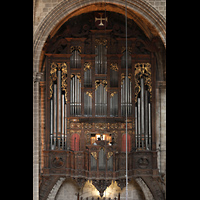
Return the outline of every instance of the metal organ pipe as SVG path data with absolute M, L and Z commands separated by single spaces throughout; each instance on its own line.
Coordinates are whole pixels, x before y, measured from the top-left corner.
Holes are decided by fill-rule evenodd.
M 61 100 L 62 102 L 61 97 L 61 71 L 58 71 L 57 74 L 57 107 L 58 105 L 57 114 L 57 132 L 58 148 L 60 149 L 61 132 Z
M 136 144 L 136 148 L 140 150 L 151 150 L 151 142 L 152 138 L 151 133 L 151 104 L 149 101 L 149 94 L 147 88 L 145 91 L 144 80 L 142 77 L 141 81 L 141 85 L 140 98 L 137 99 L 137 103 L 135 107 L 135 132 Z
M 65 105 L 64 94 L 62 94 L 62 149 L 64 149 L 64 136 L 65 128 L 64 130 L 65 126 L 65 122 L 64 124 L 65 118 Z
M 67 106 L 65 100 L 65 93 L 62 94 L 61 82 L 62 84 L 61 77 L 62 71 L 58 70 L 57 73 L 57 83 L 54 83 L 53 86 L 53 96 L 50 100 L 50 150 L 57 150 L 66 148 L 67 125 L 66 121 L 67 121 L 66 117 L 67 113 Z
M 52 151 L 53 145 L 53 99 L 51 99 L 50 102 L 50 148 Z
M 148 106 L 149 104 L 149 146 L 151 150 L 151 105 L 149 102 Z
M 145 133 L 144 131 L 145 141 L 145 145 L 146 149 L 150 149 L 148 147 L 148 92 L 149 91 L 145 90 L 145 131 L 144 129 Z
M 53 148 L 54 150 L 56 145 L 57 139 L 56 141 L 57 133 L 57 86 L 58 85 L 54 84 L 54 99 L 53 97 L 54 103 L 54 143 Z
M 138 136 L 137 127 L 138 127 L 137 124 L 138 126 L 137 121 L 137 107 L 135 107 L 135 136 L 136 140 L 134 141 L 136 141 L 135 145 L 136 143 L 136 149 L 137 147 Z
M 67 104 L 65 104 L 65 117 L 64 118 L 65 126 L 64 129 L 65 127 L 64 132 L 64 137 L 65 151 L 67 148 Z
M 140 148 L 140 141 L 141 137 L 140 132 L 141 129 L 139 128 L 141 127 L 140 122 L 141 117 L 140 116 L 140 98 L 138 98 L 138 148 Z
M 142 144 L 142 150 L 144 147 L 144 80 L 145 79 L 141 78 L 141 130 Z

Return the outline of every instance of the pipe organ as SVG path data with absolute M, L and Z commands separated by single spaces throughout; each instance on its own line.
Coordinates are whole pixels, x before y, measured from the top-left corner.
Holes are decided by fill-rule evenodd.
M 51 122 L 50 129 L 50 149 L 53 150 L 59 149 L 63 149 L 63 150 L 67 148 L 66 141 L 66 135 L 67 125 L 65 121 L 67 114 L 67 108 L 66 104 L 67 100 L 67 67 L 66 63 L 59 63 L 55 64 L 54 61 L 51 65 L 50 76 L 50 124 Z
M 157 164 L 156 137 L 155 123 L 156 115 L 156 97 L 155 93 L 156 83 L 156 59 L 153 52 L 149 51 L 151 43 L 156 44 L 142 34 L 136 24 L 130 19 L 128 35 L 128 49 L 125 48 L 125 34 L 124 25 L 120 24 L 124 21 L 124 17 L 115 14 L 109 11 L 108 22 L 111 15 L 113 20 L 108 23 L 106 31 L 97 27 L 91 27 L 95 24 L 89 22 L 92 15 L 81 14 L 88 23 L 80 23 L 83 17 L 76 16 L 75 21 L 67 20 L 62 28 L 59 29 L 59 33 L 49 38 L 50 42 L 43 48 L 48 50 L 45 54 L 45 64 L 42 69 L 46 75 L 46 90 L 43 94 L 45 101 L 40 103 L 45 106 L 45 112 L 41 112 L 41 116 L 45 114 L 45 131 L 41 132 L 42 140 L 44 149 L 43 174 L 52 176 L 56 175 L 75 178 L 82 184 L 86 180 L 92 180 L 96 179 L 98 184 L 101 186 L 103 180 L 116 180 L 122 189 L 124 185 L 126 168 L 126 127 L 127 129 L 128 169 L 128 177 L 158 175 Z M 128 51 L 128 76 L 126 76 L 126 51 Z M 65 45 L 59 45 L 61 37 Z M 126 122 L 126 107 L 128 116 Z
M 151 98 L 152 92 L 151 71 L 151 65 L 148 63 L 137 63 L 135 66 L 135 126 L 136 144 L 136 148 L 139 150 L 151 150 L 152 147 L 152 143 L 151 138 L 152 140 L 151 131 L 152 127 L 151 126 L 152 119 L 151 118 Z

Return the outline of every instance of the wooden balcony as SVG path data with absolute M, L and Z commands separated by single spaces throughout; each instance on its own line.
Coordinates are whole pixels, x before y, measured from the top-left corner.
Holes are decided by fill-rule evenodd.
M 42 175 L 59 175 L 72 177 L 77 178 L 77 177 L 82 178 L 93 180 L 94 179 L 99 179 L 116 180 L 125 178 L 126 162 L 126 156 L 125 152 L 117 152 L 117 145 L 109 145 L 107 141 L 103 140 L 101 141 L 96 141 L 97 144 L 87 145 L 85 151 L 55 150 L 44 151 L 44 166 Z M 158 175 L 158 171 L 156 161 L 157 152 L 153 151 L 133 151 L 128 154 L 128 175 L 129 177 L 141 175 Z

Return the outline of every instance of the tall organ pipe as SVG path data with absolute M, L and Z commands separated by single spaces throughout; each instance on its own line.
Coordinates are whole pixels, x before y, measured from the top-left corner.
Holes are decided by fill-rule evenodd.
M 57 101 L 58 101 L 57 103 L 58 107 L 57 114 L 58 118 L 57 119 L 57 132 L 60 133 L 61 133 L 61 71 L 58 71 L 57 86 Z
M 145 137 L 145 144 L 147 150 L 148 148 L 148 92 L 149 91 L 145 90 L 145 133 L 144 131 Z
M 65 104 L 65 120 L 64 118 L 65 122 L 65 127 L 64 138 L 65 148 L 66 151 L 67 147 L 67 104 Z
M 141 137 L 140 132 L 141 129 L 139 128 L 141 127 L 140 124 L 140 98 L 138 98 L 138 148 L 140 148 L 140 141 Z
M 64 131 L 65 126 L 65 122 L 64 124 L 65 118 L 65 102 L 64 98 L 65 98 L 64 94 L 62 94 L 62 149 L 64 149 L 64 135 L 65 129 Z
M 141 130 L 142 144 L 142 150 L 144 147 L 144 80 L 145 79 L 141 78 Z
M 58 85 L 54 84 L 54 99 L 53 97 L 54 103 L 54 134 L 53 132 L 54 136 L 53 139 L 54 137 L 54 145 L 53 149 L 55 149 L 56 144 L 57 140 L 56 141 L 57 131 L 57 86 Z
M 53 150 L 52 147 L 53 149 L 53 99 L 51 99 L 50 102 L 50 114 L 51 112 L 50 117 L 50 125 L 51 123 L 50 128 L 50 149 Z
M 58 118 L 57 119 L 57 135 L 58 145 L 58 149 L 60 149 L 61 132 L 61 113 L 62 115 L 61 110 L 61 102 L 62 104 L 61 95 L 61 71 L 56 72 L 58 73 L 57 76 L 58 76 L 57 79 L 57 107 L 58 105 L 57 114 Z

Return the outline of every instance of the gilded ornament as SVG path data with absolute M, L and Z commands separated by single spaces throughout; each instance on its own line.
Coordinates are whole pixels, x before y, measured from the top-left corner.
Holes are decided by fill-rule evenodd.
M 111 63 L 110 68 L 111 70 L 118 71 L 118 68 L 117 63 Z
M 101 45 L 106 46 L 107 49 L 107 39 L 101 38 L 99 39 L 95 39 L 95 43 L 96 43 L 95 47 L 96 49 L 97 45 Z
M 84 71 L 90 70 L 92 67 L 91 66 L 91 62 L 86 62 L 84 65 Z
M 124 80 L 126 76 L 125 73 L 122 73 L 121 76 L 121 85 L 123 85 L 123 80 Z M 132 83 L 132 74 L 130 73 L 128 73 L 128 77 Z
M 109 95 L 112 97 L 118 92 L 113 92 Z
M 101 83 L 106 90 L 107 92 L 107 81 L 105 80 L 96 80 L 95 83 L 95 91 L 100 85 Z
M 126 51 L 126 47 L 124 45 L 121 50 L 121 54 L 122 53 Z M 132 53 L 132 47 L 128 47 L 128 52 Z
M 152 89 L 151 72 L 151 64 L 149 63 L 138 63 L 136 64 L 135 65 L 135 104 L 137 101 L 138 94 L 139 94 L 141 89 L 140 84 L 140 80 L 143 76 L 145 84 L 148 88 L 148 90 L 150 94 L 150 101 L 152 97 Z
M 113 152 L 108 152 L 107 155 L 107 159 L 109 159 L 113 154 Z
M 61 76 L 62 80 L 61 83 L 61 87 L 62 91 L 65 91 L 65 100 L 67 103 L 67 67 L 66 63 L 57 63 L 57 65 L 55 62 L 51 63 L 50 70 L 50 98 L 52 98 L 53 92 L 53 82 L 57 80 L 57 70 L 61 70 L 62 72 Z
M 92 92 L 87 91 L 86 94 L 90 97 L 92 98 Z
M 80 84 L 81 82 L 81 74 L 79 73 L 73 73 L 75 74 L 71 74 L 71 79 L 76 76 L 77 76 L 77 79 L 78 77 Z
M 91 154 L 97 161 L 97 152 L 91 152 Z
M 71 53 L 75 50 L 79 52 L 80 54 L 81 52 L 81 46 L 71 46 Z

